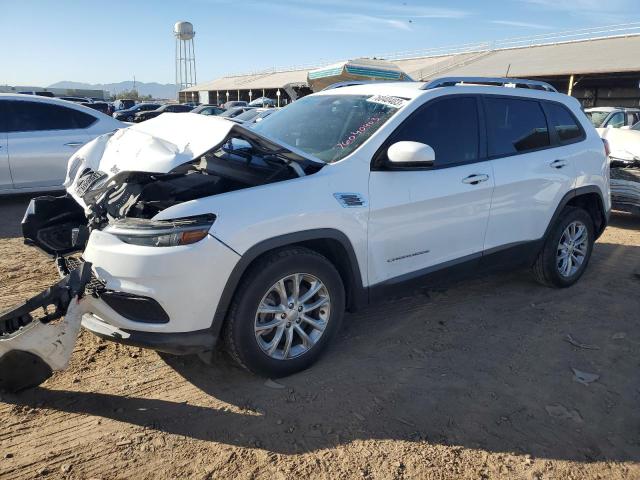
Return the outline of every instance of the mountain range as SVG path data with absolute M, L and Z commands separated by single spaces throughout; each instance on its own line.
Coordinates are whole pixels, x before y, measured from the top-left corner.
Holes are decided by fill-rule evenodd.
M 66 81 L 61 81 L 48 86 L 48 88 L 86 89 L 92 89 L 105 90 L 115 95 L 120 92 L 134 89 L 134 81 L 125 81 L 116 83 L 98 84 L 92 84 L 80 82 Z M 176 84 L 162 84 L 155 82 L 135 82 L 135 88 L 141 96 L 151 95 L 153 98 L 162 99 L 172 99 L 176 98 Z

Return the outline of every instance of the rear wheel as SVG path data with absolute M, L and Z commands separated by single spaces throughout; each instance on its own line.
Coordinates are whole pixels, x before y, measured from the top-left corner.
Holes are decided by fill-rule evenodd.
M 339 329 L 345 306 L 345 295 L 342 280 L 336 269 L 325 257 L 305 248 L 295 247 L 272 252 L 258 261 L 247 273 L 239 286 L 231 306 L 225 329 L 225 339 L 228 350 L 238 363 L 252 372 L 263 376 L 278 377 L 289 375 L 307 368 L 319 358 Z
M 595 239 L 593 222 L 589 214 L 584 210 L 573 207 L 567 207 L 554 226 L 535 262 L 533 269 L 534 274 L 539 282 L 545 285 L 560 288 L 571 286 L 582 276 L 590 259 Z

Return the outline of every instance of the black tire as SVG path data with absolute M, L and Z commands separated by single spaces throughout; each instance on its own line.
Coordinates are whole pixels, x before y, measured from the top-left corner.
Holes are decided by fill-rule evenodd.
M 595 239 L 593 221 L 591 217 L 585 210 L 574 207 L 566 207 L 552 228 L 533 266 L 533 272 L 538 282 L 546 286 L 558 288 L 566 288 L 576 283 L 583 274 L 588 264 L 592 252 Z M 573 274 L 564 277 L 560 272 L 557 260 L 557 250 L 562 236 L 566 228 L 575 221 L 581 222 L 587 228 L 587 247 L 584 259 L 581 264 Z
M 224 330 L 225 343 L 228 351 L 237 363 L 254 374 L 275 378 L 286 376 L 304 370 L 317 361 L 339 330 L 345 308 L 345 293 L 342 280 L 336 268 L 323 256 L 309 249 L 300 247 L 287 247 L 267 254 L 250 267 L 240 283 L 230 307 Z M 259 345 L 254 330 L 254 324 L 258 307 L 263 297 L 276 282 L 285 277 L 296 273 L 306 273 L 314 276 L 324 284 L 331 300 L 331 306 L 324 331 L 311 348 L 299 356 L 283 360 L 270 357 Z

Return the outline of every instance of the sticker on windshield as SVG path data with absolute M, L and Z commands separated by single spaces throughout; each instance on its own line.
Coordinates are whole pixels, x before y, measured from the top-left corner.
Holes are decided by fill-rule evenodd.
M 362 134 L 366 132 L 373 126 L 380 122 L 381 118 L 376 116 L 370 118 L 354 131 L 348 133 L 349 136 L 342 141 L 338 142 L 337 146 L 343 149 L 347 148 L 350 145 Z
M 399 97 L 383 95 L 376 95 L 367 99 L 366 101 L 369 102 L 382 104 L 396 108 L 399 108 L 403 106 L 407 103 L 407 100 Z

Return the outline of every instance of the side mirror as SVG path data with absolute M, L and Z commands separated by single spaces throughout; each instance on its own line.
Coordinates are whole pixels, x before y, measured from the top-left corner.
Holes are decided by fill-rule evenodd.
M 431 146 L 422 143 L 410 141 L 401 141 L 389 146 L 387 153 L 387 157 L 391 163 L 397 166 L 408 166 L 429 167 L 433 166 L 435 159 L 435 152 Z

